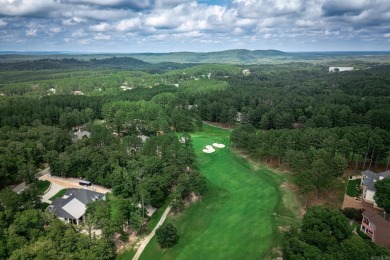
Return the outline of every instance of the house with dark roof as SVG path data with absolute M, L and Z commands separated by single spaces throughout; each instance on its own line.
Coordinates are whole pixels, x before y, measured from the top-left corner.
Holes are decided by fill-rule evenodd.
M 375 173 L 369 170 L 367 170 L 362 172 L 361 187 L 362 185 L 363 191 L 362 196 L 364 200 L 364 201 L 375 204 L 374 205 L 374 207 L 378 207 L 374 199 L 375 194 L 376 190 L 375 187 L 375 183 L 380 180 L 387 178 L 390 178 L 390 171 L 388 170 L 384 172 L 380 173 Z
M 361 231 L 365 233 L 368 237 L 370 237 L 372 241 L 376 243 L 386 247 L 390 250 L 390 222 L 385 220 L 385 219 L 372 210 L 368 209 L 367 209 L 362 213 L 363 217 L 361 224 Z
M 106 200 L 105 194 L 85 189 L 69 188 L 63 196 L 62 198 L 56 198 L 52 203 L 47 209 L 49 211 L 54 213 L 58 218 L 66 223 L 69 223 L 78 225 L 80 222 L 85 220 L 86 205 L 90 202 L 98 200 Z

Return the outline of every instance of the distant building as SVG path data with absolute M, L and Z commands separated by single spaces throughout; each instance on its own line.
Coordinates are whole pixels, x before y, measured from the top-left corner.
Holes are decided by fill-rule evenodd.
M 86 131 L 81 131 L 81 129 L 77 130 L 79 131 L 74 132 L 74 139 L 77 140 L 81 140 L 85 135 L 88 139 L 90 136 L 90 132 Z
M 66 192 L 62 198 L 58 198 L 54 200 L 47 210 L 54 213 L 58 218 L 66 223 L 77 224 L 77 226 L 80 222 L 85 220 L 86 206 L 90 202 L 98 200 L 106 200 L 105 194 L 99 193 L 91 190 L 81 189 L 69 188 Z
M 72 92 L 74 93 L 72 94 L 77 95 L 83 95 L 85 94 L 81 91 L 77 90 Z
M 363 198 L 366 202 L 373 203 L 375 208 L 377 205 L 374 199 L 375 194 L 376 190 L 375 187 L 375 183 L 379 180 L 385 179 L 386 178 L 390 178 L 390 171 L 388 170 L 384 172 L 378 174 L 368 170 L 362 172 L 362 176 L 361 185 L 363 189 Z
M 390 222 L 387 221 L 375 212 L 373 210 L 367 209 L 362 213 L 363 217 L 361 224 L 361 231 L 365 233 L 368 237 L 370 237 L 372 241 L 378 244 L 386 247 L 390 250 Z
M 249 69 L 244 69 L 242 72 L 244 76 L 247 76 L 251 74 L 249 73 L 251 73 Z
M 348 71 L 352 71 L 355 69 L 352 67 L 329 67 L 329 72 L 339 72 Z

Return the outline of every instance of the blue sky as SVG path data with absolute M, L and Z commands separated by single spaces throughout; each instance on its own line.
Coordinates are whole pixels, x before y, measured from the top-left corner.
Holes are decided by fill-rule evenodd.
M 0 0 L 0 51 L 76 51 L 99 52 L 139 52 L 212 51 L 231 49 L 276 49 L 284 51 L 390 51 L 390 0 L 215 0 L 211 1 L 203 0 L 194 1 L 180 0 Z

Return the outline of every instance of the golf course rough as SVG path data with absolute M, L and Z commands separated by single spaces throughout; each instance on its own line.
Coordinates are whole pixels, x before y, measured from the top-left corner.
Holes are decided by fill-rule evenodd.
M 236 155 L 230 147 L 229 137 L 231 132 L 209 126 L 204 126 L 204 130 L 191 135 L 195 150 L 197 154 L 197 166 L 201 173 L 207 177 L 209 190 L 200 202 L 191 204 L 185 211 L 177 216 L 169 216 L 166 221 L 171 222 L 178 230 L 180 237 L 178 244 L 172 248 L 163 250 L 159 248 L 155 238 L 152 239 L 139 259 L 261 259 L 268 255 L 274 246 L 277 229 L 275 222 L 275 207 L 280 203 L 282 194 L 279 189 L 281 181 L 278 175 L 265 168 L 261 168 L 255 171 L 246 160 Z M 225 145 L 225 149 L 218 149 L 212 154 L 203 153 L 202 150 L 207 144 L 220 143 Z

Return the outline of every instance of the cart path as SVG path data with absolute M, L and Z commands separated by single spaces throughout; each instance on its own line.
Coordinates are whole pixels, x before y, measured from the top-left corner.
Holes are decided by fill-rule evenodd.
M 158 223 L 149 235 L 141 241 L 140 245 L 135 255 L 132 259 L 133 260 L 138 260 L 143 251 L 149 242 L 153 237 L 154 236 L 157 229 L 158 228 L 162 225 L 165 220 L 171 209 L 171 206 L 168 206 L 164 212 Z

